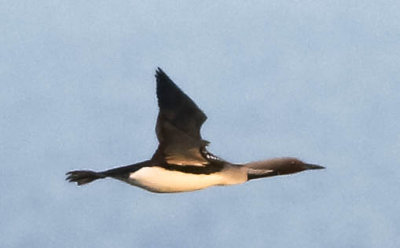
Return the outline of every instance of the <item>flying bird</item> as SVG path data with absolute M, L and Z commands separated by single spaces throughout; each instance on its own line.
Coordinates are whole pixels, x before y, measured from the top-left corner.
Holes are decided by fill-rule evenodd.
M 202 189 L 212 186 L 224 186 L 244 183 L 253 179 L 296 173 L 306 170 L 323 169 L 324 167 L 319 165 L 306 163 L 298 159 L 289 157 L 277 158 L 262 161 L 239 164 L 231 163 L 209 152 L 206 148 L 209 142 L 201 138 L 200 130 L 207 117 L 191 98 L 186 95 L 167 75 L 161 68 L 156 69 L 157 93 L 159 112 L 156 125 L 156 133 L 159 143 L 158 147 L 151 159 L 138 163 L 99 172 L 88 170 L 77 170 L 66 173 L 68 181 L 83 185 L 98 179 L 109 178 L 117 179 L 132 185 L 137 186 L 149 191 L 159 193 L 169 193 L 193 191 Z

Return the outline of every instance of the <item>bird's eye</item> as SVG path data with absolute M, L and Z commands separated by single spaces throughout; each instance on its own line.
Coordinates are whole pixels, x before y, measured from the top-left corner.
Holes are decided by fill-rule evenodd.
M 297 163 L 295 161 L 291 161 L 292 166 L 293 165 Z

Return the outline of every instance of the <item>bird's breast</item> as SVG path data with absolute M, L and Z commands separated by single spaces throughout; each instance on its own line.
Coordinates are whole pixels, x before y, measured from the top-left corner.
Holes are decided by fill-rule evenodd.
M 241 171 L 223 170 L 219 172 L 208 174 L 195 174 L 172 170 L 169 170 L 162 167 L 154 166 L 150 167 L 144 167 L 130 174 L 128 178 L 123 181 L 133 185 L 141 187 L 152 192 L 165 193 L 193 191 L 198 190 L 212 186 L 221 185 L 229 185 L 242 183 L 247 181 L 247 175 Z

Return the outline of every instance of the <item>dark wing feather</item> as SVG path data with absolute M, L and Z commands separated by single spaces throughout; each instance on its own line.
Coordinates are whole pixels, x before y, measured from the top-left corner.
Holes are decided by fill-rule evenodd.
M 157 91 L 158 103 L 160 110 L 159 115 L 163 117 L 163 119 L 167 120 L 177 128 L 192 137 L 197 139 L 201 139 L 200 132 L 200 128 L 207 118 L 205 114 L 198 107 L 173 81 L 159 68 L 156 73 L 157 85 Z
M 167 163 L 181 165 L 197 165 L 201 166 L 209 163 L 202 155 L 201 150 L 208 143 L 202 139 L 200 133 L 200 128 L 207 118 L 206 116 L 188 96 L 180 89 L 175 84 L 160 68 L 156 71 L 157 87 L 157 94 L 159 109 L 159 113 L 156 128 L 157 137 L 160 144 L 155 156 L 162 156 Z

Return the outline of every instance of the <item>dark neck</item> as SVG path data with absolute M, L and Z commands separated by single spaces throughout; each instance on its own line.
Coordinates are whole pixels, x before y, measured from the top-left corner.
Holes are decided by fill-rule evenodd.
M 278 159 L 273 159 L 261 161 L 253 162 L 243 165 L 247 168 L 248 180 L 260 178 L 273 176 L 290 174 L 299 172 L 305 170 L 302 162 L 294 158 L 276 158 Z
M 274 176 L 281 175 L 278 171 L 269 171 L 257 170 L 253 170 L 249 169 L 247 173 L 248 176 L 248 180 L 256 179 L 261 178 Z

